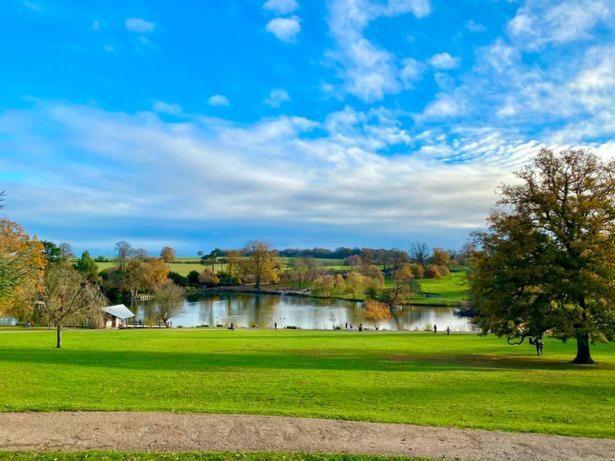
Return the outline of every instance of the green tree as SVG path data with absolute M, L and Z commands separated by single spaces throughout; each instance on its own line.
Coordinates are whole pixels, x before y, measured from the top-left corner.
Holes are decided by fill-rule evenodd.
M 82 254 L 80 259 L 75 262 L 74 267 L 77 271 L 81 272 L 86 278 L 89 282 L 96 282 L 98 279 L 98 266 L 94 260 L 86 250 Z
M 594 155 L 582 150 L 570 150 L 557 154 L 544 148 L 529 165 L 517 173 L 520 183 L 503 187 L 499 207 L 488 217 L 489 230 L 476 235 L 477 249 L 471 259 L 470 283 L 476 316 L 474 320 L 485 333 L 491 331 L 518 342 L 529 336 L 536 344 L 546 332 L 563 340 L 575 338 L 578 345 L 574 363 L 591 363 L 590 342 L 612 340 L 615 335 L 615 200 L 615 162 L 603 163 Z

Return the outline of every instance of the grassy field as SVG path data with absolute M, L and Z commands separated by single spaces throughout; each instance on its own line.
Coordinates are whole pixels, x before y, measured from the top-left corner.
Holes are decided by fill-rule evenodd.
M 59 452 L 40 453 L 6 452 L 0 452 L 0 460 L 31 461 L 71 461 L 75 460 L 84 461 L 91 460 L 114 461 L 175 461 L 179 459 L 187 461 L 403 461 L 420 461 L 420 458 L 393 457 L 387 457 L 363 455 L 331 454 L 277 453 L 210 453 L 192 452 L 170 453 L 134 452 L 111 452 L 89 451 L 87 452 L 65 453 Z
M 466 300 L 469 287 L 467 277 L 466 271 L 458 271 L 437 279 L 423 279 L 419 281 L 423 295 L 412 298 L 412 302 L 416 304 L 455 304 L 456 302 Z
M 190 272 L 194 270 L 201 272 L 205 269 L 205 266 L 200 263 L 198 258 L 179 258 L 174 262 L 168 264 L 170 271 L 178 273 L 185 276 Z M 345 266 L 343 260 L 337 259 L 315 258 L 319 263 L 321 265 L 331 270 L 346 270 L 351 266 Z M 99 271 L 116 266 L 118 264 L 114 261 L 107 261 L 103 262 L 96 262 Z M 216 272 L 222 271 L 226 269 L 226 264 L 222 263 L 216 263 L 215 268 Z M 280 258 L 282 262 L 283 267 L 285 267 L 295 258 Z
M 580 367 L 566 363 L 574 356 L 575 344 L 546 339 L 544 357 L 536 358 L 528 345 L 511 347 L 502 339 L 472 335 L 435 335 L 427 333 L 362 333 L 299 331 L 172 329 L 133 331 L 66 331 L 64 349 L 56 351 L 52 331 L 0 332 L 0 409 L 4 411 L 95 410 L 147 410 L 285 415 L 467 427 L 607 437 L 615 437 L 615 345 L 598 345 L 592 350 L 598 366 Z

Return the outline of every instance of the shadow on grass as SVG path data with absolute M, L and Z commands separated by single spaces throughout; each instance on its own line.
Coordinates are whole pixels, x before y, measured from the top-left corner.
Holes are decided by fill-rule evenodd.
M 120 351 L 110 351 L 63 349 L 25 349 L 13 348 L 0 352 L 0 363 L 25 363 L 47 365 L 97 367 L 140 370 L 203 371 L 219 368 L 246 368 L 304 370 L 419 372 L 477 371 L 518 370 L 577 370 L 581 371 L 615 369 L 612 364 L 603 363 L 589 367 L 581 367 L 559 360 L 531 357 L 476 354 L 429 354 L 421 353 L 393 354 L 370 352 L 358 354 L 356 350 L 329 350 L 320 352 L 313 350 L 292 350 L 285 354 L 257 351 L 236 353 L 213 352 Z

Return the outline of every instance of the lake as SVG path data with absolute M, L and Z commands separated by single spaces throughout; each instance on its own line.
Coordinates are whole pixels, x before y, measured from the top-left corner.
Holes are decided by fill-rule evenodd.
M 231 323 L 240 328 L 272 328 L 276 322 L 279 328 L 294 327 L 304 329 L 324 330 L 339 327 L 344 329 L 347 323 L 355 328 L 362 322 L 366 328 L 372 327 L 363 320 L 361 303 L 331 299 L 317 299 L 292 296 L 244 293 L 226 293 L 196 297 L 190 297 L 186 299 L 182 313 L 172 319 L 172 327 L 219 326 L 228 327 Z M 469 318 L 457 315 L 455 308 L 414 306 L 396 309 L 392 321 L 381 324 L 381 329 L 392 330 L 421 330 L 436 325 L 441 332 L 449 326 L 452 331 L 462 332 L 475 331 L 469 322 Z M 155 306 L 151 301 L 137 304 L 137 319 L 147 323 L 155 322 Z

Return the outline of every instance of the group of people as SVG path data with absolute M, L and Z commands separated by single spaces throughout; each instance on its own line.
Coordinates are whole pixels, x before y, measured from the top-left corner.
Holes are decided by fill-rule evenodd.
M 437 330 L 438 330 L 437 324 L 434 324 L 433 326 L 433 330 L 434 334 L 437 334 Z M 446 331 L 447 335 L 450 335 L 451 332 L 450 327 L 447 326 Z

